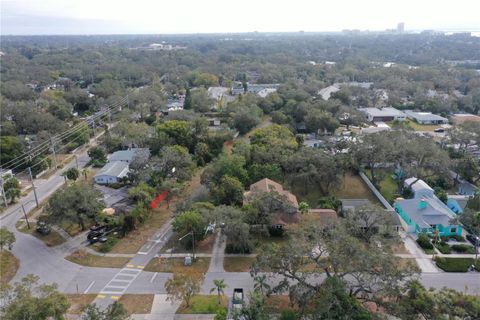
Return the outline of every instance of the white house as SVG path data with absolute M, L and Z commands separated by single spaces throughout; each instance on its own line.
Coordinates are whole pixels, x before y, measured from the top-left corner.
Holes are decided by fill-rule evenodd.
M 431 113 L 432 112 L 415 112 L 411 110 L 405 110 L 404 112 L 407 116 L 410 120 L 411 119 L 420 124 L 448 124 L 448 119 Z
M 407 117 L 406 114 L 392 107 L 385 107 L 383 108 L 363 108 L 359 110 L 365 113 L 368 120 L 372 122 L 394 121 L 395 120 L 401 121 L 405 121 Z
M 110 162 L 105 165 L 102 169 L 98 171 L 94 178 L 97 184 L 106 184 L 119 183 L 122 178 L 126 177 L 129 171 L 129 163 L 122 161 L 113 161 L 115 162 Z

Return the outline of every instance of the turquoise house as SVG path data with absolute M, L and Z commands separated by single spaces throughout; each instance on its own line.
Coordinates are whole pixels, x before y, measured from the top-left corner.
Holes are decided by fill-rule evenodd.
M 410 199 L 397 199 L 394 205 L 395 210 L 407 225 L 407 232 L 414 233 L 425 233 L 430 234 L 437 230 L 440 236 L 458 235 L 462 235 L 463 229 L 461 225 L 451 223 L 456 216 L 454 212 L 433 194 L 432 190 L 423 180 L 418 180 L 413 186 L 409 183 L 408 185 L 414 193 L 414 198 Z

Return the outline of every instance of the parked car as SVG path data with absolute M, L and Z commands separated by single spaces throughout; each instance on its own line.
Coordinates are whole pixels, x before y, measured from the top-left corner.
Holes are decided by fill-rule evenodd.
M 106 229 L 106 225 L 100 225 L 98 224 L 90 227 L 90 231 L 105 231 Z
M 434 129 L 434 132 L 437 133 L 441 133 L 445 132 L 445 129 L 443 128 L 438 128 Z
M 232 302 L 232 306 L 234 310 L 239 309 L 241 309 L 244 301 L 243 289 L 241 288 L 234 288 L 233 293 Z
M 475 246 L 480 246 L 480 237 L 479 237 L 471 234 L 467 234 L 469 235 L 466 235 L 466 239 L 470 242 Z
M 38 221 L 36 225 L 36 231 L 39 233 L 43 235 L 45 235 L 49 234 L 51 230 L 51 226 L 47 223 L 44 221 Z
M 98 233 L 98 234 L 87 237 L 88 241 L 91 244 L 95 244 L 93 243 L 99 242 L 103 243 L 107 241 L 109 239 L 102 233 Z

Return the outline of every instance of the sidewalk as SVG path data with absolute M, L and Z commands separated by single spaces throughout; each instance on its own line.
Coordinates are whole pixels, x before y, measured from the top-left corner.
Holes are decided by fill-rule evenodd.
M 404 233 L 400 233 L 401 237 L 405 244 L 405 248 L 410 252 L 411 257 L 414 257 L 416 261 L 418 266 L 421 270 L 422 273 L 440 273 L 441 271 L 436 267 L 431 258 L 431 256 L 426 255 L 417 245 L 415 241 L 411 237 Z

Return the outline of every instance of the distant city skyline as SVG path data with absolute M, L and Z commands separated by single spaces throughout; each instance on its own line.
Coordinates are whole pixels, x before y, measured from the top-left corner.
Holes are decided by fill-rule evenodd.
M 357 1 L 339 0 L 329 3 L 298 0 L 289 2 L 245 0 L 233 6 L 219 0 L 152 1 L 148 0 L 124 1 L 114 0 L 1 0 L 1 35 L 68 34 L 140 34 L 215 33 L 270 32 L 293 32 L 297 31 L 316 32 L 330 32 L 351 29 L 378 31 L 389 29 L 396 30 L 399 23 L 405 23 L 405 32 L 418 31 L 427 29 L 449 31 L 480 31 L 480 2 L 475 0 L 440 1 L 426 0 L 420 1 L 414 0 L 392 1 L 369 0 Z

